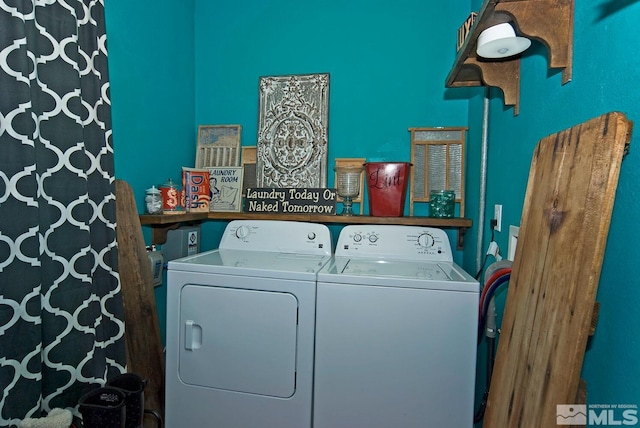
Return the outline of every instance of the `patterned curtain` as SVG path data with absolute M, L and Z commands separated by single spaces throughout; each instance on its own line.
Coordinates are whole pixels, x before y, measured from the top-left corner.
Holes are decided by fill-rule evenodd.
M 102 0 L 0 0 L 0 391 L 0 427 L 11 426 L 26 417 L 41 417 L 55 407 L 71 409 L 76 416 L 78 400 L 84 392 L 125 370 L 124 318 L 117 264 L 115 221 L 114 176 L 104 6 Z

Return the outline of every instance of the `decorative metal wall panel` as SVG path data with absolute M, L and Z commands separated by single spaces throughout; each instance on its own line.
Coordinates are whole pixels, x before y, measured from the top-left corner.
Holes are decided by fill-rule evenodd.
M 280 76 L 261 77 L 259 89 L 259 122 L 257 148 L 256 171 L 257 183 L 259 187 L 272 187 L 325 188 L 327 180 L 329 74 Z

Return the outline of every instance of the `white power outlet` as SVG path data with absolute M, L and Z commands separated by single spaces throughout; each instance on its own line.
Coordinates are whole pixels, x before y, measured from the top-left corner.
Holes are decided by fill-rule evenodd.
M 502 205 L 500 204 L 495 204 L 494 207 L 494 218 L 496 221 L 496 226 L 494 230 L 497 232 L 501 232 L 502 216 Z

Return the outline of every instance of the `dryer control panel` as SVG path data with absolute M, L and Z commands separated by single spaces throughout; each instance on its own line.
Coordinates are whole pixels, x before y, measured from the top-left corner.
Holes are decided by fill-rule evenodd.
M 437 261 L 453 262 L 451 246 L 445 230 L 429 227 L 394 225 L 349 225 L 344 227 L 338 238 L 335 255 L 339 256 L 410 260 Z
M 330 231 L 326 225 L 308 222 L 283 221 L 271 220 L 234 220 L 228 224 L 221 239 L 219 249 L 258 251 L 265 251 L 283 253 L 326 255 L 332 255 L 332 243 Z

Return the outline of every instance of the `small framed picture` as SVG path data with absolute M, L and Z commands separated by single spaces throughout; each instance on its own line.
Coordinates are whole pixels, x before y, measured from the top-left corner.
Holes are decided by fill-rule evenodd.
M 198 129 L 198 138 L 195 163 L 195 168 L 204 168 L 222 166 L 239 166 L 239 153 L 242 125 L 200 125 Z
M 242 207 L 242 199 L 243 167 L 208 167 L 209 175 L 210 203 L 209 208 L 209 212 L 240 212 Z
M 241 165 L 243 168 L 243 196 L 246 196 L 246 188 L 253 188 L 257 187 L 256 170 L 256 159 L 257 155 L 256 146 L 245 146 L 241 148 Z

